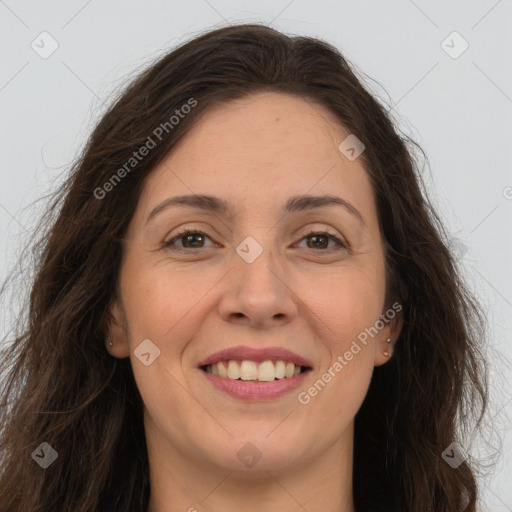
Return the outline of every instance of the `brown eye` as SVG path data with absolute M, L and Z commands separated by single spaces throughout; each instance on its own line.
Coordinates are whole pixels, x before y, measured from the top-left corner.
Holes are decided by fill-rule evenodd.
M 210 237 L 201 231 L 188 229 L 177 234 L 171 239 L 163 243 L 163 247 L 180 250 L 193 249 L 200 249 L 208 247 L 204 245 L 206 239 L 211 239 Z M 338 248 L 347 248 L 347 244 L 342 242 L 336 235 L 328 232 L 320 232 L 310 231 L 310 232 L 303 234 L 301 241 L 307 238 L 307 248 L 315 250 L 326 249 L 324 252 L 328 252 L 331 248 L 328 247 L 330 241 L 333 241 L 337 244 Z M 181 241 L 181 245 L 176 245 L 176 241 Z
M 329 238 L 327 235 L 319 234 L 314 234 L 316 235 L 311 235 L 306 238 L 312 243 L 308 243 L 308 247 L 313 248 L 327 248 L 327 247 L 329 243 Z
M 341 241 L 338 237 L 331 233 L 327 232 L 317 232 L 313 231 L 302 235 L 303 236 L 302 240 L 307 239 L 307 247 L 314 250 L 319 249 L 328 249 L 328 245 L 331 240 L 335 242 L 339 247 L 343 248 L 347 248 L 347 245 Z
M 210 238 L 205 234 L 199 231 L 186 230 L 178 234 L 168 241 L 164 242 L 163 247 L 169 247 L 179 249 L 187 249 L 202 248 L 205 246 L 200 244 L 204 242 L 205 238 Z M 174 244 L 177 240 L 181 240 L 182 246 Z

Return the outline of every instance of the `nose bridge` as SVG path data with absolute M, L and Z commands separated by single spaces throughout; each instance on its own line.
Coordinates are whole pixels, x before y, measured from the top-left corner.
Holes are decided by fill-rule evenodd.
M 229 299 L 224 304 L 223 312 L 232 315 L 240 316 L 241 313 L 255 324 L 263 324 L 275 318 L 292 315 L 294 311 L 293 295 L 283 275 L 282 269 L 272 245 L 272 230 L 263 229 L 245 238 L 235 248 L 230 289 L 228 293 Z
M 270 294 L 278 294 L 280 288 L 279 279 L 276 275 L 278 271 L 275 259 L 275 252 L 272 247 L 272 234 L 270 231 L 264 232 L 263 229 L 260 233 L 255 235 L 258 239 L 252 236 L 247 236 L 236 248 L 236 252 L 237 258 L 235 258 L 236 273 L 239 277 L 238 281 L 245 289 L 250 290 L 256 294 L 266 294 L 270 298 Z

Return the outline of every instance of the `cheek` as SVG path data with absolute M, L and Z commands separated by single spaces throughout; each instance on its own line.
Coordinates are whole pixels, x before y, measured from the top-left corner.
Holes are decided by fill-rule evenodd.
M 125 298 L 124 304 L 129 324 L 133 344 L 137 343 L 139 339 L 150 338 L 156 342 L 161 339 L 162 330 L 171 328 L 174 316 L 178 313 L 175 310 L 175 304 L 170 309 L 168 298 L 171 294 L 168 286 L 166 286 L 164 281 L 155 279 L 151 275 L 138 273 L 140 274 L 132 274 L 133 277 L 126 279 Z M 162 322 L 166 319 L 165 323 Z
M 311 382 L 311 387 L 304 389 L 300 399 L 301 404 L 307 402 L 306 411 L 311 417 L 325 417 L 327 406 L 331 420 L 330 433 L 334 436 L 355 416 L 367 393 L 374 367 L 375 355 L 375 345 L 374 338 L 367 333 L 380 317 L 384 295 L 384 283 L 378 273 L 361 271 L 350 268 L 334 278 L 322 280 L 324 287 L 310 287 L 315 293 L 309 293 L 308 307 L 315 313 L 312 317 L 317 323 L 318 349 L 325 354 L 316 380 Z
M 134 376 L 145 405 L 156 422 L 160 424 L 169 424 L 168 411 L 174 408 L 186 407 L 190 397 L 183 391 L 182 384 L 181 361 L 182 353 L 197 329 L 197 320 L 192 324 L 194 308 L 204 293 L 197 289 L 184 274 L 175 273 L 161 267 L 135 270 L 127 267 L 123 282 L 124 304 L 130 331 L 130 349 Z M 134 351 L 142 341 L 147 339 L 151 340 L 161 352 L 150 365 L 146 366 L 137 359 Z
M 198 320 L 196 315 L 201 311 L 201 302 L 218 281 L 218 277 L 204 271 L 191 272 L 191 270 L 181 271 L 161 266 L 144 270 L 140 268 L 132 272 L 127 268 L 123 291 L 125 299 L 124 304 L 129 323 L 131 335 L 131 343 L 134 345 L 146 338 L 153 340 L 165 353 L 169 357 L 179 354 L 189 339 L 193 337 L 197 327 Z
M 366 329 L 374 325 L 382 311 L 385 292 L 385 280 L 378 272 L 346 267 L 340 272 L 316 278 L 314 283 L 305 278 L 303 282 L 303 289 L 307 291 L 303 296 L 306 303 L 310 309 L 325 325 L 327 337 L 333 339 L 334 344 L 340 349 Z

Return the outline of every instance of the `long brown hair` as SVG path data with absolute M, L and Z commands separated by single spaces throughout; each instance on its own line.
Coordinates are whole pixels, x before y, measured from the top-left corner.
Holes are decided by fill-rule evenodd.
M 50 511 L 146 511 L 149 497 L 149 470 L 142 417 L 143 404 L 134 379 L 129 359 L 111 358 L 105 348 L 105 328 L 109 307 L 116 295 L 123 235 L 134 212 L 146 178 L 193 125 L 200 114 L 213 105 L 261 91 L 276 91 L 295 95 L 328 108 L 346 128 L 366 145 L 362 158 L 373 185 L 383 237 L 387 246 L 387 306 L 397 301 L 402 305 L 403 327 L 390 362 L 375 369 L 368 393 L 355 419 L 353 492 L 357 511 L 378 506 L 387 511 L 428 512 L 475 512 L 478 495 L 475 468 L 469 458 L 454 470 L 441 455 L 464 430 L 480 425 L 487 404 L 487 366 L 479 345 L 484 341 L 483 316 L 480 307 L 464 284 L 442 224 L 429 201 L 414 157 L 418 145 L 399 132 L 389 113 L 364 87 L 356 71 L 332 45 L 310 37 L 290 37 L 261 24 L 241 24 L 206 32 L 160 58 L 134 78 L 99 121 L 69 175 L 46 210 L 38 240 L 28 251 L 35 256 L 35 272 L 25 313 L 2 353 L 1 370 L 4 378 L 0 414 L 0 511 L 5 512 Z M 57 460 L 44 470 L 35 462 L 34 450 L 48 450 L 47 443 L 57 452 Z M 155 144 L 145 157 L 132 162 L 133 152 L 147 144 L 150 136 Z M 178 122 L 170 120 L 182 106 L 196 102 Z

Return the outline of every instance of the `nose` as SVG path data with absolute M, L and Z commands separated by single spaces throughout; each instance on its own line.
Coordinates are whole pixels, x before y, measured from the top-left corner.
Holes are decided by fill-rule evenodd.
M 227 284 L 219 306 L 219 312 L 224 321 L 238 323 L 258 329 L 262 329 L 280 326 L 292 321 L 296 317 L 298 309 L 297 297 L 293 289 L 293 284 L 281 265 L 277 263 L 271 250 L 264 249 L 258 257 L 250 263 L 236 253 L 233 258 L 231 270 L 226 277 Z

